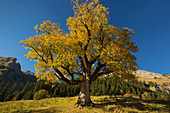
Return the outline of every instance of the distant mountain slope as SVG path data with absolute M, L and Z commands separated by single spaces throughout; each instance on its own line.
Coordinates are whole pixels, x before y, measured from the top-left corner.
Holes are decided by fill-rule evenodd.
M 163 75 L 163 74 L 156 73 L 143 70 L 138 70 L 135 72 L 136 78 L 137 76 L 139 81 L 143 81 L 150 82 L 150 81 L 155 82 L 158 84 L 163 84 L 163 83 L 167 84 L 170 83 L 170 75 L 166 74 Z
M 29 81 L 33 82 L 36 81 L 36 77 L 32 75 L 34 75 L 34 74 L 28 71 L 23 71 L 22 73 L 21 68 L 21 67 L 19 63 L 15 62 L 18 60 L 16 58 L 12 57 L 0 57 L 0 82 L 10 82 L 12 84 L 16 82 L 19 83 L 23 82 L 24 83 L 28 82 Z
M 138 71 L 134 72 L 134 76 L 135 74 L 138 81 L 145 81 L 146 83 L 149 82 L 156 82 L 156 83 L 161 85 L 162 84 L 170 84 L 170 75 L 168 74 L 161 74 L 148 71 L 142 70 L 136 70 Z M 114 74 L 110 73 L 109 76 L 112 76 Z M 108 76 L 109 75 L 106 75 L 102 77 Z
M 25 83 L 29 81 L 33 81 L 32 82 L 36 81 L 36 76 L 35 78 L 34 73 L 31 72 L 27 70 L 28 71 L 21 71 L 21 67 L 19 63 L 18 63 L 16 58 L 12 57 L 0 57 L 0 82 L 4 82 L 3 81 L 12 83 L 12 85 L 15 81 L 16 82 L 20 83 L 21 82 Z M 170 75 L 167 74 L 165 75 L 157 73 L 155 73 L 143 70 L 137 70 L 135 73 L 136 77 L 138 77 L 138 80 L 141 81 L 151 82 L 151 81 L 161 85 L 162 84 L 164 83 L 165 84 L 169 85 L 170 83 Z
M 161 74 L 147 71 L 143 70 L 138 70 L 135 72 L 133 73 L 135 74 L 138 81 L 146 82 L 146 84 L 149 84 L 151 82 L 155 83 L 158 85 L 154 88 L 151 88 L 151 90 L 157 90 L 155 89 L 162 90 L 166 90 L 169 94 L 170 88 L 170 75 L 168 74 Z M 108 74 L 111 76 L 112 76 L 112 73 Z M 108 76 L 106 75 L 104 76 L 102 77 L 104 77 Z

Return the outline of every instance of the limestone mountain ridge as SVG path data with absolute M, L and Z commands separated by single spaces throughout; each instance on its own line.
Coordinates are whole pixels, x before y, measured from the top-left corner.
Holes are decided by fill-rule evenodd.
M 166 83 L 170 83 L 170 75 L 168 74 L 161 74 L 148 71 L 142 70 L 138 70 L 133 74 L 135 74 L 138 79 L 138 80 L 142 81 L 151 82 L 156 82 L 158 84 Z
M 16 62 L 17 60 L 17 58 L 13 57 L 6 57 L 0 56 L 0 82 L 10 82 L 10 84 L 16 83 L 20 83 L 23 82 L 24 84 L 28 82 L 28 81 L 33 82 L 37 81 L 36 80 L 36 76 L 35 78 L 34 73 L 31 72 L 27 70 L 28 71 L 21 71 L 21 67 L 20 63 Z

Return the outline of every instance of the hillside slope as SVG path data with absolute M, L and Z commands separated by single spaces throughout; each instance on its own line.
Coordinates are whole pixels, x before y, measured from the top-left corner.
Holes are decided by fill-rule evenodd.
M 141 81 L 152 82 L 150 81 L 155 82 L 156 82 L 156 83 L 161 85 L 161 84 L 165 83 L 166 84 L 170 83 L 170 75 L 166 74 L 165 75 L 157 73 L 147 71 L 143 70 L 137 70 L 135 73 L 136 77 L 138 77 L 138 80 Z

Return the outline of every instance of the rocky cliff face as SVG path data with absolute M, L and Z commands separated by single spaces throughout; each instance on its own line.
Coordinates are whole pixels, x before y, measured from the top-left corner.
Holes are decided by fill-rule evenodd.
M 0 82 L 10 82 L 12 84 L 16 82 L 19 83 L 23 82 L 24 83 L 28 82 L 29 81 L 33 82 L 36 81 L 36 77 L 32 75 L 34 75 L 34 74 L 28 71 L 23 71 L 22 73 L 21 68 L 21 67 L 19 63 L 15 62 L 18 60 L 16 58 L 12 57 L 0 57 Z

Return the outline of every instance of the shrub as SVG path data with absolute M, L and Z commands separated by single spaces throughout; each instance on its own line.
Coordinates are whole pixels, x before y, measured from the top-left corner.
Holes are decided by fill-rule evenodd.
M 162 92 L 158 92 L 157 96 L 158 94 L 157 99 L 158 100 L 170 100 L 170 93 L 168 93 L 165 91 L 160 91 Z
M 143 100 L 151 100 L 152 98 L 150 94 L 148 92 L 144 92 L 141 96 Z
M 42 89 L 37 92 L 35 92 L 33 99 L 36 100 L 44 99 L 45 98 L 49 98 L 50 97 L 48 93 L 49 92 L 44 89 Z
M 131 98 L 133 97 L 133 94 L 126 93 L 125 95 L 124 93 L 124 97 Z
M 124 92 L 121 88 L 120 92 L 123 96 Z

